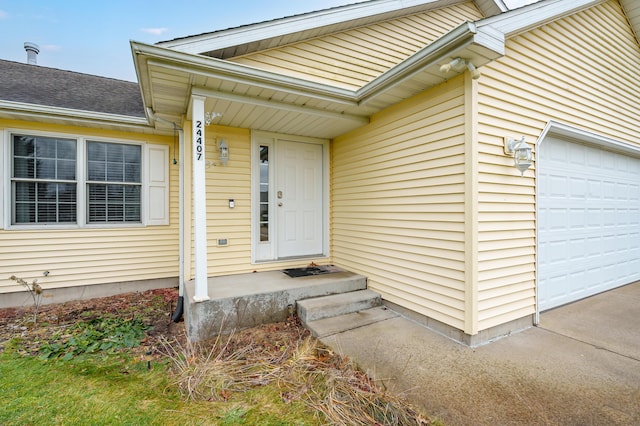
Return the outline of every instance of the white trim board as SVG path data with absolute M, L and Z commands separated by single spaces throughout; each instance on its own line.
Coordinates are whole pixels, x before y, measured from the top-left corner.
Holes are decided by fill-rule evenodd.
M 551 120 L 547 124 L 538 138 L 536 145 L 540 145 L 548 137 L 553 136 L 581 143 L 585 143 L 605 149 L 622 153 L 636 157 L 640 157 L 640 138 L 638 141 L 638 145 L 617 140 L 585 130 L 576 127 Z

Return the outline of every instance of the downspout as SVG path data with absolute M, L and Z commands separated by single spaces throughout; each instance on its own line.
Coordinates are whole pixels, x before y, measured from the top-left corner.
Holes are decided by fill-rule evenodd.
M 174 140 L 177 131 L 178 139 L 178 148 L 179 150 L 178 159 L 175 158 L 175 144 L 174 147 L 174 164 L 178 163 L 179 169 L 179 278 L 179 296 L 177 302 L 176 309 L 172 316 L 172 321 L 177 323 L 181 320 L 183 315 L 184 295 L 184 244 L 183 240 L 184 236 L 184 213 L 182 208 L 184 199 L 184 133 L 182 128 L 172 121 L 159 117 L 155 113 L 152 108 L 147 108 L 147 115 L 152 120 L 173 126 Z
M 184 133 L 182 129 L 178 129 L 178 134 L 179 156 L 178 162 L 179 168 L 179 248 L 179 294 L 175 311 L 172 317 L 172 321 L 177 323 L 182 319 L 184 308 L 184 284 L 185 282 L 184 271 L 184 212 L 183 208 L 184 202 Z

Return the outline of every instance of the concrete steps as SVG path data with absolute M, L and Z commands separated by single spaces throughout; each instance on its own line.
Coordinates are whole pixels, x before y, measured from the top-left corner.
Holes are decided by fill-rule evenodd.
M 332 335 L 361 327 L 396 317 L 399 315 L 383 306 L 380 306 L 360 311 L 344 314 L 339 316 L 326 318 L 309 322 L 305 325 L 311 332 L 313 336 L 321 339 Z
M 210 299 L 202 302 L 194 302 L 195 286 L 194 281 L 185 283 L 185 321 L 188 337 L 193 341 L 209 339 L 219 334 L 225 334 L 262 324 L 283 321 L 292 313 L 291 311 L 298 301 L 330 295 L 353 292 L 367 289 L 367 277 L 347 271 L 310 276 L 293 278 L 280 271 L 261 272 L 208 278 L 208 292 Z
M 320 338 L 394 317 L 396 314 L 382 306 L 381 295 L 371 290 L 361 290 L 329 295 L 297 301 L 297 314 L 301 321 L 311 332 L 314 336 Z

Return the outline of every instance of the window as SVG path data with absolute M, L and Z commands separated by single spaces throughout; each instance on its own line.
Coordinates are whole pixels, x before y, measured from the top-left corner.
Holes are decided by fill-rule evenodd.
M 96 223 L 141 222 L 141 190 L 142 186 L 141 173 L 141 146 L 111 143 L 87 141 L 87 190 L 88 208 L 87 223 Z
M 76 201 L 77 197 L 76 162 L 77 145 L 75 140 L 44 137 L 36 137 L 20 135 L 13 135 L 13 166 L 12 170 L 13 218 L 13 224 L 76 223 Z
M 167 145 L 160 145 L 93 140 L 77 137 L 14 133 L 7 131 L 6 160 L 9 181 L 0 193 L 0 211 L 4 200 L 6 208 L 5 226 L 74 226 L 131 224 L 136 225 L 169 225 L 169 150 Z M 2 158 L 2 138 L 0 133 L 0 161 Z
M 269 242 L 269 147 L 261 145 L 259 148 L 260 152 L 260 179 L 259 183 L 260 191 L 260 213 L 259 217 L 260 237 L 261 242 Z

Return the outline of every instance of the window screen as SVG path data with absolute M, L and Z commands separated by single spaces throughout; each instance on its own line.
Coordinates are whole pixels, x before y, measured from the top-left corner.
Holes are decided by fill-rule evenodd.
M 141 222 L 141 191 L 142 187 L 141 170 L 142 146 L 124 144 L 87 141 L 87 183 L 88 223 L 136 223 Z
M 13 198 L 12 223 L 16 224 L 53 223 L 76 223 L 77 184 L 76 179 L 76 160 L 77 142 L 72 139 L 65 139 L 19 135 L 13 135 L 12 177 L 11 181 Z

